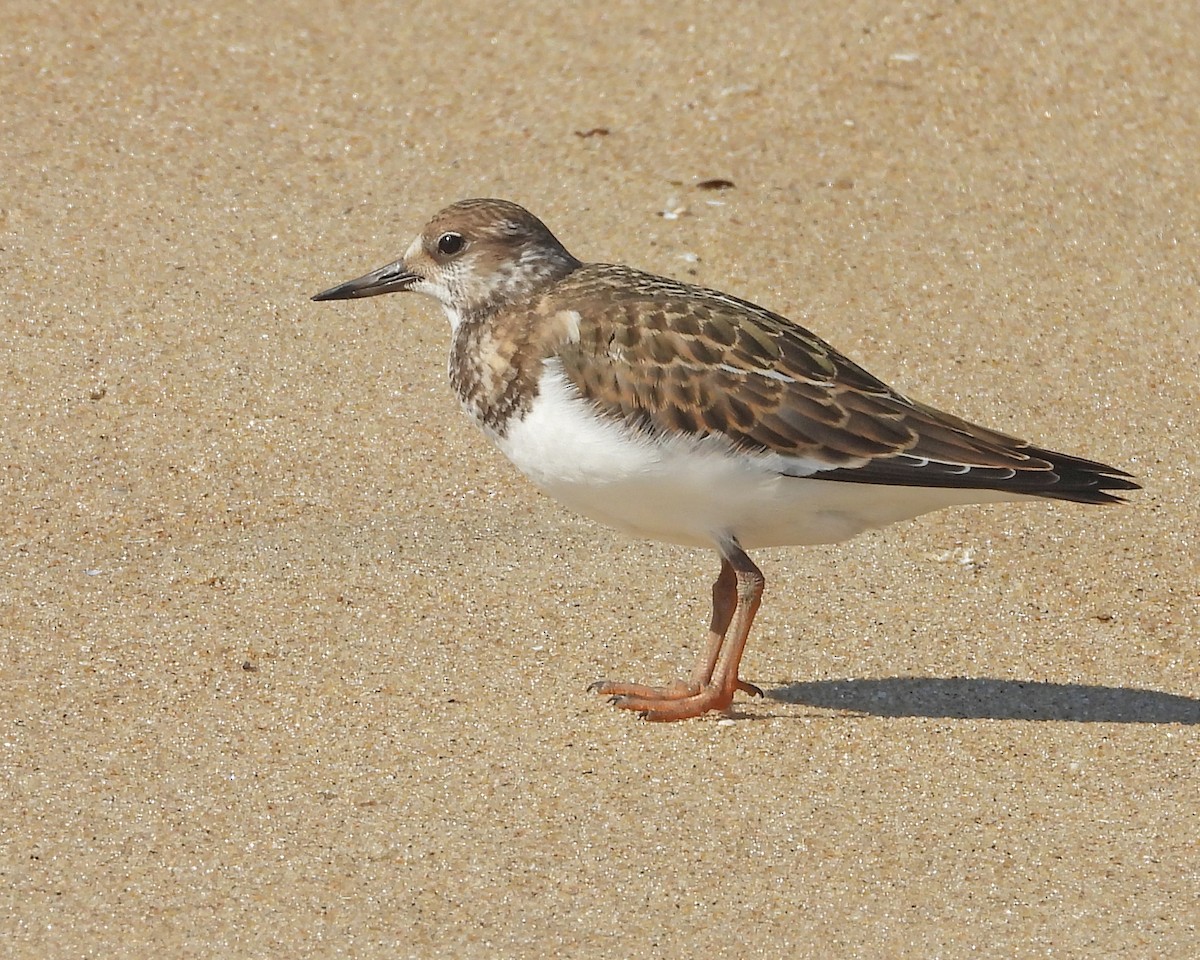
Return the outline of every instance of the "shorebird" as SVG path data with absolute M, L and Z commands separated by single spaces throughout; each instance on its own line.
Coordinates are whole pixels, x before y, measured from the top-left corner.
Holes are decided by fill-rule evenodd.
M 764 576 L 745 551 L 755 548 L 840 542 L 862 532 L 953 505 L 1044 498 L 1094 504 L 1121 502 L 1113 492 L 1139 489 L 1129 473 L 1103 463 L 1042 448 L 923 405 L 874 377 L 805 328 L 748 300 L 619 265 L 580 262 L 533 214 L 512 202 L 471 198 L 435 213 L 400 259 L 314 296 L 319 302 L 412 291 L 440 302 L 451 326 L 450 381 L 464 409 L 500 449 L 538 488 L 584 515 L 638 537 L 716 549 L 721 559 L 705 649 L 688 678 L 663 686 L 603 681 L 588 688 L 653 721 L 677 720 L 728 709 L 737 691 L 760 696 L 762 690 L 739 677 L 739 665 L 764 590 Z

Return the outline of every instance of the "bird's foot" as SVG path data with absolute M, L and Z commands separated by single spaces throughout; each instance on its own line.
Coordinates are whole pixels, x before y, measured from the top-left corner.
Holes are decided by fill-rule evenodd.
M 735 692 L 740 691 L 753 696 L 763 696 L 762 690 L 754 685 L 735 678 L 732 684 L 701 683 L 679 680 L 667 686 L 652 686 L 622 682 L 600 681 L 589 686 L 588 691 L 610 696 L 611 704 L 619 708 L 639 712 L 643 719 L 650 721 L 671 721 L 697 717 L 711 711 L 724 711 L 730 707 Z

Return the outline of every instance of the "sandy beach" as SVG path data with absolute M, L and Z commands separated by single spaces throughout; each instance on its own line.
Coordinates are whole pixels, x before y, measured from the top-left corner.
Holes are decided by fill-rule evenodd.
M 84 8 L 0 0 L 0 275 L 3 285 L 0 489 L 0 955 L 17 958 L 364 957 L 1195 958 L 1200 924 L 1200 431 L 1199 427 L 1200 7 L 1193 3 L 682 3 L 659 9 L 640 4 L 199 2 L 155 10 L 101 0 Z M 446 381 L 448 326 L 435 304 L 412 296 L 313 304 L 311 294 L 398 257 L 432 211 L 470 195 L 510 198 L 537 213 L 573 253 L 717 287 L 797 319 L 890 384 L 968 419 L 1129 470 L 1146 487 L 1117 508 L 1043 503 L 951 509 L 833 546 L 757 552 L 768 590 L 742 669 L 767 695 L 697 721 L 648 725 L 585 691 L 598 678 L 667 682 L 688 668 L 705 636 L 716 553 L 628 540 L 540 496 L 464 418 Z

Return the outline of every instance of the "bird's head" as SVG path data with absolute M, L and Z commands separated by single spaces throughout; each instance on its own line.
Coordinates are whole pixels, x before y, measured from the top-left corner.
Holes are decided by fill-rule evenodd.
M 501 304 L 535 296 L 539 288 L 562 278 L 580 265 L 538 218 L 513 202 L 491 199 L 462 200 L 438 212 L 421 231 L 400 259 L 313 296 L 318 301 L 360 298 L 401 291 L 421 292 L 440 301 L 454 324 L 466 316 L 483 314 Z

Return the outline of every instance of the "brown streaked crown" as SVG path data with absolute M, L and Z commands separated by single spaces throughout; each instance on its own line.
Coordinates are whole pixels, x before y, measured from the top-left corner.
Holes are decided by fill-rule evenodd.
M 538 218 L 513 202 L 481 198 L 461 201 L 442 209 L 429 221 L 403 259 L 407 267 L 422 279 L 423 290 L 463 315 L 484 313 L 529 296 L 538 288 L 563 277 L 579 266 L 579 261 L 570 254 Z

